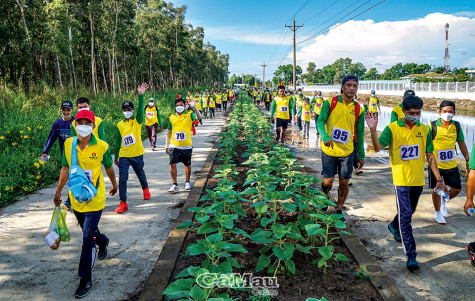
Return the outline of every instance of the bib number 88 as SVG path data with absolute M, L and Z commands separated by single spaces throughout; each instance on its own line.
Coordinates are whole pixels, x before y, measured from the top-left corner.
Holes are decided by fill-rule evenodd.
M 405 161 L 409 160 L 418 159 L 420 158 L 419 144 L 415 144 L 413 145 L 405 145 L 400 147 L 400 151 L 401 159 Z

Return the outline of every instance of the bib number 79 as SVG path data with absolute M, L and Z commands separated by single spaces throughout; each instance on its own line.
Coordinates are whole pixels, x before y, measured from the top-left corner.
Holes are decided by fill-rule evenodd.
M 186 133 L 184 132 L 176 132 L 175 135 L 175 140 L 178 141 L 185 141 L 186 139 Z
M 419 144 L 415 144 L 413 145 L 404 145 L 400 147 L 400 155 L 402 160 L 406 161 L 410 160 L 419 159 L 420 157 L 420 155 Z

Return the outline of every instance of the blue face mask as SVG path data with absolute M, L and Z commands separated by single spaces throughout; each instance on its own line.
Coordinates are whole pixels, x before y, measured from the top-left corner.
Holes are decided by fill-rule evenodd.
M 413 116 L 405 115 L 405 119 L 410 122 L 415 123 L 419 122 L 421 118 L 421 116 Z

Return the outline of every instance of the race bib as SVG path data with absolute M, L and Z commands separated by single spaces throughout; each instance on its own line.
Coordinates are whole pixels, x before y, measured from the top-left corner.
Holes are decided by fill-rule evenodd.
M 128 135 L 124 137 L 123 138 L 123 146 L 125 147 L 130 146 L 136 143 L 136 142 L 135 138 L 133 134 L 129 134 L 131 135 Z
M 454 150 L 452 149 L 448 150 L 439 150 L 438 153 L 438 161 L 441 162 L 445 162 L 454 160 L 455 157 Z
M 318 107 L 322 107 L 323 104 L 321 103 L 317 103 L 316 106 Z
M 372 107 L 376 107 L 377 105 L 377 103 L 371 103 L 370 106 Z
M 280 112 L 288 112 L 288 107 L 286 106 L 281 106 L 280 108 Z
M 304 115 L 306 116 L 310 115 L 310 112 L 308 111 L 304 111 Z
M 331 138 L 333 141 L 347 144 L 349 141 L 351 134 L 352 133 L 348 130 L 343 129 L 335 127 L 334 126 L 332 134 L 332 138 Z
M 186 132 L 176 132 L 175 135 L 175 141 L 185 141 L 186 139 Z
M 410 160 L 419 159 L 420 157 L 420 155 L 419 144 L 415 144 L 413 145 L 404 145 L 400 146 L 400 155 L 402 160 L 406 161 Z
M 153 111 L 147 111 L 146 114 L 147 118 L 154 118 L 155 114 L 155 112 Z
M 88 170 L 83 170 L 87 176 L 90 182 L 92 183 L 92 170 L 90 169 Z

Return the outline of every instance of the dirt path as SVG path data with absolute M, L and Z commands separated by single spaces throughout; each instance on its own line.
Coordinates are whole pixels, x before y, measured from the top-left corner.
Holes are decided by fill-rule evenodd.
M 189 194 L 183 191 L 184 181 L 184 165 L 178 165 L 178 181 L 182 192 L 172 195 L 166 193 L 171 184 L 169 172 L 168 157 L 163 148 L 167 131 L 163 131 L 158 136 L 158 151 L 152 152 L 148 140 L 144 142 L 145 150 L 145 169 L 152 197 L 149 201 L 143 200 L 142 191 L 139 182 L 132 169 L 129 179 L 128 196 L 129 209 L 126 213 L 119 215 L 114 212 L 119 202 L 118 196 L 108 197 L 99 227 L 110 239 L 108 259 L 96 262 L 93 271 L 94 279 L 92 292 L 83 300 L 123 300 L 135 295 L 142 287 L 157 259 L 176 218 L 179 214 L 180 204 Z M 57 251 L 48 248 L 43 241 L 43 235 L 49 224 L 52 215 L 55 187 L 42 190 L 0 210 L 0 300 L 74 300 L 73 294 L 79 282 L 77 271 L 82 241 L 82 233 L 73 214 L 68 213 L 66 218 L 71 237 L 71 242 L 61 244 Z M 193 136 L 193 159 L 191 184 L 197 178 L 193 175 L 199 172 L 225 120 L 222 113 L 218 113 L 216 120 L 204 120 L 204 125 L 197 128 L 197 136 Z M 110 185 L 107 177 L 105 177 L 107 190 Z M 63 191 L 63 199 L 66 195 L 66 187 Z

